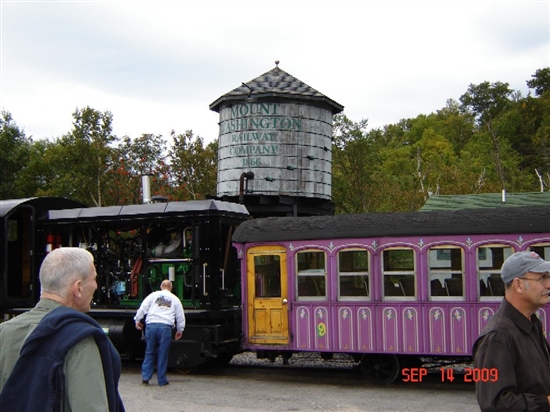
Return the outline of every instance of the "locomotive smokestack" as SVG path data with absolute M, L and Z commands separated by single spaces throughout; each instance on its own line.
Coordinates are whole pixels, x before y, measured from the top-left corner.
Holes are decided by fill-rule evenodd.
M 147 204 L 151 202 L 151 183 L 150 176 L 149 174 L 145 174 L 143 175 L 142 176 L 142 186 L 143 204 Z

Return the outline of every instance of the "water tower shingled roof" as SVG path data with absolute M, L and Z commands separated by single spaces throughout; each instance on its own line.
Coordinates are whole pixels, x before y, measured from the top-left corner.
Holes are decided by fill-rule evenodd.
M 334 114 L 341 112 L 344 108 L 343 106 L 281 69 L 278 66 L 250 81 L 245 83 L 224 95 L 220 97 L 209 106 L 212 111 L 219 112 L 222 106 L 233 103 L 243 102 L 249 99 L 253 99 L 257 101 L 278 99 L 286 101 L 294 101 L 307 102 L 312 105 L 326 107 Z

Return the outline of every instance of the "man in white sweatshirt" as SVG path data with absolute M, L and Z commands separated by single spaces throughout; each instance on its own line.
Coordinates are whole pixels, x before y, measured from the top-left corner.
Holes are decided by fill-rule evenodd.
M 145 316 L 146 329 L 145 327 L 146 350 L 145 356 L 142 366 L 142 383 L 147 385 L 152 377 L 156 359 L 158 386 L 164 386 L 169 384 L 166 374 L 167 372 L 169 351 L 172 337 L 172 327 L 176 326 L 175 340 L 179 340 L 185 327 L 185 318 L 183 308 L 181 302 L 178 297 L 171 292 L 172 288 L 172 284 L 170 280 L 164 280 L 161 284 L 161 290 L 152 293 L 144 299 L 134 319 L 137 330 L 142 330 L 144 326 L 142 322 Z

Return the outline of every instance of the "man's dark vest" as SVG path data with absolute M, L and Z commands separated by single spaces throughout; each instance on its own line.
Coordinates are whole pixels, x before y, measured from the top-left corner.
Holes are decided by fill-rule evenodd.
M 86 337 L 93 336 L 99 349 L 103 367 L 109 406 L 109 412 L 124 412 L 124 407 L 118 392 L 118 382 L 121 371 L 120 358 L 116 350 L 98 323 L 89 316 L 70 308 L 61 306 L 47 313 L 25 341 L 15 366 L 0 394 L 0 407 L 6 411 L 31 412 L 41 411 L 48 412 L 64 412 L 65 380 L 63 369 L 66 354 L 72 347 Z

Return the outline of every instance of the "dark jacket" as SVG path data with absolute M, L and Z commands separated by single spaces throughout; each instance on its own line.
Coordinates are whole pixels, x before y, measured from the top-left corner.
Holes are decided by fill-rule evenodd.
M 65 378 L 63 371 L 65 356 L 72 347 L 86 337 L 93 336 L 99 349 L 102 361 L 110 412 L 124 412 L 124 407 L 118 391 L 118 381 L 120 377 L 121 369 L 120 358 L 116 350 L 98 323 L 90 317 L 71 308 L 60 307 L 48 312 L 26 340 L 12 372 L 0 394 L 0 403 L 2 410 L 23 412 L 48 411 L 63 411 Z
M 509 303 L 504 299 L 500 307 L 493 317 L 486 326 L 473 346 L 474 367 L 479 369 L 480 375 L 491 378 L 476 382 L 476 393 L 478 402 L 482 411 L 550 411 L 547 397 L 550 393 L 550 348 L 543 334 L 542 325 L 537 316 L 533 314 L 530 321 Z M 487 372 L 493 370 L 492 374 Z

